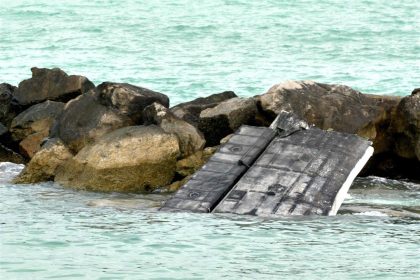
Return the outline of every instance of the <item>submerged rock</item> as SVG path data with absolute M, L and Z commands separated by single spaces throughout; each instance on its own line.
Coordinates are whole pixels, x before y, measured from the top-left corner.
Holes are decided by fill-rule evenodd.
M 30 158 L 40 149 L 40 145 L 44 138 L 48 137 L 52 125 L 57 118 L 63 113 L 64 103 L 51 101 L 45 101 L 45 102 L 32 106 L 15 117 L 12 122 L 10 128 L 11 135 L 13 140 L 19 142 L 20 151 L 26 156 Z
M 207 97 L 201 97 L 188 102 L 182 103 L 175 106 L 170 109 L 177 117 L 182 119 L 188 122 L 197 127 L 199 120 L 200 113 L 205 109 L 212 108 L 224 101 L 238 96 L 234 92 L 230 91 L 226 91 L 221 93 L 211 95 Z
M 206 140 L 208 146 L 214 146 L 219 144 L 221 139 L 230 134 L 240 127 L 241 125 L 248 124 L 252 124 L 257 113 L 257 107 L 254 99 L 246 99 L 237 97 L 222 102 L 215 107 L 206 109 L 201 112 L 199 118 L 198 128 L 202 131 L 205 136 Z
M 29 105 L 49 100 L 61 101 L 66 102 L 87 91 L 94 88 L 94 84 L 85 77 L 76 75 L 67 75 L 65 72 L 58 68 L 49 69 L 43 68 L 31 68 L 32 76 L 30 79 L 25 80 L 20 83 L 17 89 L 14 93 L 14 96 L 21 105 Z
M 177 136 L 165 133 L 161 128 L 154 126 L 131 126 L 118 129 L 101 137 L 96 143 L 86 146 L 73 158 L 68 161 L 56 174 L 55 181 L 69 187 L 89 190 L 111 192 L 133 192 L 150 191 L 156 188 L 170 184 L 174 176 L 176 167 L 176 160 L 180 153 Z
M 27 165 L 23 170 L 13 181 L 15 183 L 25 184 L 34 183 L 51 180 L 53 180 L 55 176 L 56 172 L 59 167 L 63 166 L 65 162 L 73 157 L 73 155 L 65 145 L 58 139 L 50 139 L 45 143 L 39 151 L 35 154 Z
M 143 113 L 146 124 L 155 124 L 162 128 L 165 132 L 175 134 L 178 138 L 180 146 L 181 157 L 184 157 L 203 149 L 206 143 L 204 137 L 200 131 L 195 127 L 189 123 L 175 116 L 170 110 L 166 108 L 162 105 L 158 103 L 154 103 L 146 108 Z

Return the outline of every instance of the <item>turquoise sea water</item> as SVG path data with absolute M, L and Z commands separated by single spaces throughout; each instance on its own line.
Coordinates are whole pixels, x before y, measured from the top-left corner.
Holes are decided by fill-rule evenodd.
M 320 82 L 343 83 L 368 93 L 407 95 L 419 84 L 420 76 L 420 0 L 393 1 L 373 0 L 340 1 L 280 0 L 249 1 L 245 0 L 218 0 L 204 1 L 182 0 L 141 1 L 129 0 L 83 0 L 61 1 L 39 0 L 0 0 L 0 80 L 16 84 L 30 75 L 29 67 L 60 67 L 69 73 L 86 75 L 96 83 L 107 80 L 134 83 L 168 94 L 173 104 L 192 98 L 226 90 L 233 90 L 243 97 L 263 93 L 273 84 L 289 79 L 312 79 Z
M 72 191 L 53 184 L 42 184 L 27 186 L 11 185 L 3 181 L 0 187 L 1 206 L 0 211 L 0 265 L 1 279 L 214 279 L 417 279 L 420 274 L 420 185 L 371 177 L 357 180 L 337 217 L 324 217 L 285 218 L 277 220 L 265 220 L 252 217 L 229 215 L 174 213 L 164 213 L 155 211 L 167 197 L 163 195 L 136 195 L 106 194 Z M 7 167 L 8 175 L 12 174 L 11 169 Z
M 406 95 L 420 82 L 420 0 L 392 1 L 373 0 L 337 1 L 260 1 L 230 0 L 195 1 L 189 0 L 167 1 L 92 0 L 88 1 L 0 0 L 0 81 L 15 84 L 30 76 L 30 67 L 59 67 L 71 74 L 84 74 L 96 83 L 107 80 L 127 82 L 157 90 L 169 95 L 173 104 L 225 90 L 233 90 L 242 97 L 262 93 L 274 84 L 287 79 L 311 79 L 316 81 L 346 84 L 367 93 Z M 418 279 L 420 272 L 420 184 L 374 178 L 360 179 L 356 182 L 337 217 L 291 218 L 264 220 L 248 217 L 159 213 L 155 211 L 166 197 L 161 195 L 123 195 L 72 191 L 53 184 L 15 186 L 8 183 L 8 178 L 17 172 L 10 166 L 0 166 L 0 279 L 221 279 Z

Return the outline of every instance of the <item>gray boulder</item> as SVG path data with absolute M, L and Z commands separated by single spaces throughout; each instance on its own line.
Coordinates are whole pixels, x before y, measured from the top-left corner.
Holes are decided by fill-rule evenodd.
M 199 118 L 198 127 L 203 133 L 206 140 L 207 146 L 214 146 L 219 144 L 221 139 L 230 134 L 240 127 L 241 125 L 248 124 L 253 124 L 257 112 L 257 108 L 255 100 L 251 98 L 247 99 L 235 97 L 222 102 L 215 107 L 206 109 L 201 112 Z
M 35 68 L 31 68 L 32 76 L 30 79 L 25 80 L 20 83 L 17 89 L 14 93 L 14 96 L 19 104 L 26 106 L 29 105 L 42 102 L 48 100 L 52 100 L 66 102 L 87 91 L 94 88 L 94 84 L 85 77 L 76 75 L 67 75 L 65 72 L 58 68 L 49 69 L 43 68 Z
M 135 124 L 142 124 L 142 112 L 145 107 L 155 102 L 159 103 L 165 107 L 169 107 L 169 99 L 166 95 L 145 88 L 139 87 L 125 83 L 118 83 L 104 82 L 97 87 L 100 102 L 107 107 L 114 108 L 120 113 L 132 119 Z
M 211 95 L 207 97 L 201 97 L 191 101 L 184 103 L 179 104 L 175 106 L 170 109 L 173 114 L 179 118 L 184 120 L 188 122 L 197 127 L 201 111 L 206 110 L 204 109 L 212 108 L 216 106 L 220 103 L 226 100 L 233 98 L 238 96 L 234 92 L 230 91 L 226 91 L 221 93 Z
M 189 123 L 175 116 L 170 110 L 166 108 L 162 105 L 158 103 L 152 103 L 154 104 L 147 106 L 143 112 L 145 124 L 155 124 L 162 128 L 166 133 L 174 134 L 178 137 L 180 148 L 181 153 L 181 157 L 185 157 L 203 149 L 206 143 L 203 134 L 195 127 Z

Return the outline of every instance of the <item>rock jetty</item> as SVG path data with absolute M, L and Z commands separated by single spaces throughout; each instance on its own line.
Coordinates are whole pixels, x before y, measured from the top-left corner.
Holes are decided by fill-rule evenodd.
M 0 84 L 0 161 L 25 162 L 26 166 L 19 176 L 15 178 L 15 183 L 33 183 L 51 180 L 71 188 L 110 192 L 148 192 L 158 190 L 174 191 L 201 167 L 223 141 L 243 124 L 268 126 L 281 110 L 291 111 L 307 122 L 325 130 L 353 133 L 371 140 L 375 149 L 375 154 L 361 174 L 420 180 L 420 90 L 415 88 L 410 95 L 402 97 L 364 94 L 344 85 L 326 84 L 309 81 L 289 81 L 274 85 L 266 93 L 248 98 L 240 98 L 231 90 L 190 101 L 171 107 L 168 95 L 127 83 L 104 82 L 96 86 L 85 76 L 69 75 L 60 69 L 31 68 L 32 78 L 22 81 L 17 87 L 6 83 Z

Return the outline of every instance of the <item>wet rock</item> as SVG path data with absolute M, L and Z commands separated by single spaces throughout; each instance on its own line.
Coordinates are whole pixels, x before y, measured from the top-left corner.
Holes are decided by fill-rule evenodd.
M 15 117 L 12 122 L 10 128 L 11 135 L 13 140 L 19 143 L 20 150 L 26 157 L 32 157 L 40 148 L 41 143 L 44 138 L 48 137 L 50 129 L 55 120 L 63 113 L 64 103 L 52 101 L 45 101 L 45 102 L 32 106 Z
M 205 164 L 212 155 L 216 152 L 217 148 L 218 147 L 208 147 L 203 150 L 195 153 L 186 158 L 179 160 L 176 165 L 176 172 L 182 177 L 188 176 L 193 174 Z
M 188 122 L 197 127 L 201 111 L 206 110 L 204 109 L 212 108 L 216 106 L 220 103 L 226 100 L 233 98 L 238 96 L 234 92 L 230 91 L 226 91 L 221 93 L 211 95 L 207 97 L 201 97 L 188 102 L 182 103 L 175 106 L 170 109 L 177 117 L 182 119 Z
M 146 124 L 155 124 L 162 128 L 165 132 L 175 134 L 178 138 L 180 146 L 181 157 L 185 157 L 198 151 L 203 149 L 205 145 L 205 140 L 203 134 L 195 127 L 189 123 L 175 116 L 170 110 L 166 108 L 162 105 L 158 103 L 154 103 L 144 109 L 144 119 Z
M 23 157 L 7 147 L 0 143 L 0 162 L 10 162 L 20 164 L 25 163 L 25 159 Z
M 20 83 L 17 89 L 14 93 L 14 96 L 21 105 L 29 105 L 49 100 L 66 102 L 91 89 L 94 88 L 94 84 L 85 77 L 76 75 L 67 75 L 65 72 L 58 68 L 49 69 L 43 68 L 31 68 L 32 76 L 30 79 L 25 80 Z
M 177 136 L 165 133 L 160 127 L 153 126 L 133 126 L 121 128 L 103 136 L 93 144 L 86 146 L 74 157 L 68 161 L 58 172 L 55 178 L 56 182 L 73 188 L 109 192 L 134 192 L 149 191 L 170 184 L 174 176 L 176 167 L 176 160 L 180 153 Z
M 341 85 L 332 85 L 317 83 L 310 81 L 289 81 L 272 86 L 268 92 L 257 97 L 260 108 L 265 115 L 274 118 L 276 114 L 283 110 L 292 112 L 305 121 L 322 129 L 328 130 L 330 129 L 342 132 L 353 133 L 372 140 L 375 148 L 375 152 L 380 152 L 388 150 L 392 144 L 392 140 L 388 130 L 393 112 L 400 99 L 399 97 L 372 95 L 363 94 L 347 86 Z
M 8 130 L 7 127 L 5 127 L 1 122 L 0 125 L 0 137 L 6 134 L 7 132 L 8 134 Z
M 178 181 L 176 181 L 167 186 L 165 189 L 168 192 L 174 192 L 181 188 L 184 184 L 188 182 L 191 177 L 192 176 L 188 176 Z
M 67 103 L 64 108 L 64 112 L 55 124 L 51 132 L 51 136 L 60 138 L 72 151 L 76 153 L 88 144 L 92 143 L 97 139 L 106 134 L 121 127 L 133 125 L 134 123 L 130 118 L 122 114 L 115 109 L 103 105 L 98 94 L 95 90 L 92 90 L 87 93 L 83 94 Z
M 52 131 L 52 136 L 61 138 L 64 142 L 72 151 L 76 152 L 80 150 L 86 145 L 93 142 L 103 135 L 121 127 L 130 126 L 142 123 L 142 113 L 144 108 L 156 101 L 156 102 L 163 103 L 164 107 L 169 105 L 169 100 L 167 96 L 160 93 L 128 84 L 114 83 L 105 82 L 101 84 L 96 88 L 86 93 L 67 103 L 62 116 L 55 125 Z
M 222 102 L 217 106 L 203 110 L 200 114 L 200 120 L 199 118 L 198 128 L 202 131 L 205 136 L 206 142 L 208 146 L 214 146 L 219 144 L 221 139 L 231 133 L 244 124 L 253 124 L 257 111 L 257 106 L 253 98 L 246 99 L 237 97 Z
M 135 124 L 142 124 L 142 112 L 145 107 L 155 102 L 159 103 L 165 107 L 169 107 L 169 99 L 166 95 L 145 88 L 139 87 L 125 83 L 117 83 L 105 82 L 96 87 L 99 94 L 99 99 L 102 104 L 108 107 L 115 108 L 118 112 L 131 118 Z
M 65 162 L 73 157 L 73 155 L 60 139 L 49 139 L 42 147 L 32 158 L 27 165 L 23 170 L 13 181 L 15 183 L 24 184 L 35 183 L 44 181 L 53 180 L 55 176 L 56 172 L 59 167 L 63 166 Z
M 230 139 L 234 134 L 232 134 L 234 133 L 230 134 L 226 136 L 220 140 L 220 144 L 222 145 L 228 142 Z
M 7 127 L 9 127 L 11 122 L 16 115 L 20 113 L 23 109 L 22 108 L 13 97 L 13 93 L 16 89 L 16 87 L 6 83 L 1 83 L 0 86 L 0 123 L 2 123 Z
M 392 120 L 392 130 L 395 143 L 395 150 L 396 154 L 404 158 L 410 159 L 411 158 L 416 158 L 420 161 L 420 94 L 413 94 L 403 98 L 397 107 L 395 115 Z

